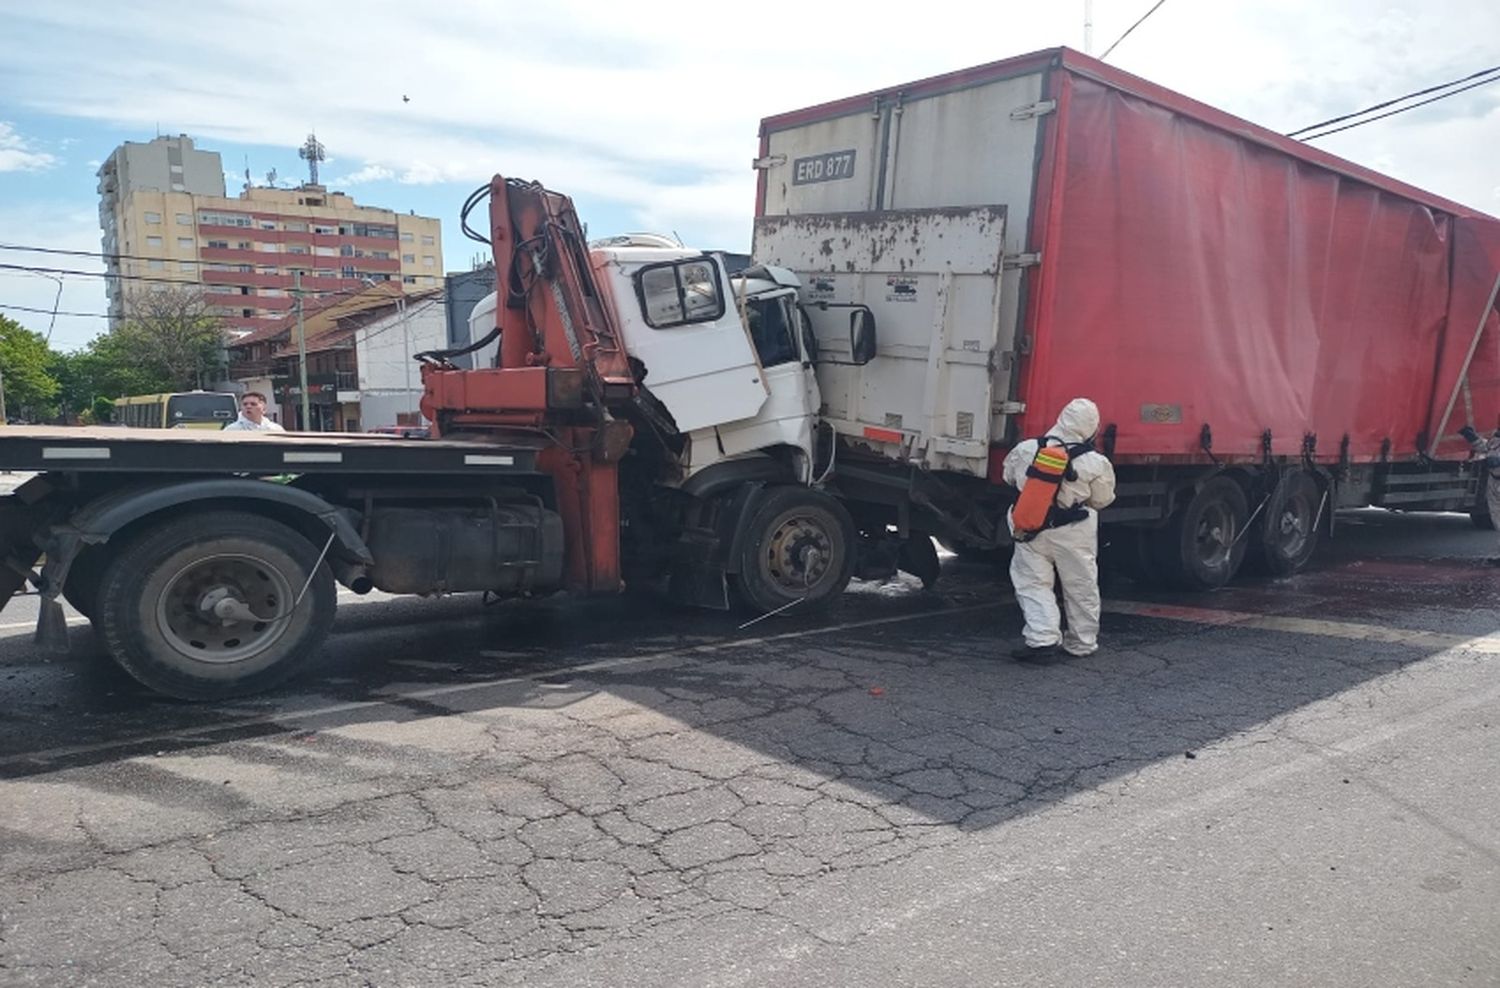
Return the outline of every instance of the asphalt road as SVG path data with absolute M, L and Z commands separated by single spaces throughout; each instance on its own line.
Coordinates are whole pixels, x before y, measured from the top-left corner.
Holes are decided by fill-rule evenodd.
M 51 661 L 31 648 L 26 598 L 0 614 L 0 976 L 5 985 L 1192 985 L 1500 985 L 1500 682 L 1500 570 L 1483 564 L 1496 545 L 1461 518 L 1366 513 L 1346 518 L 1310 573 L 1196 596 L 1152 592 L 1123 581 L 1107 585 L 1104 651 L 1045 670 L 1007 661 L 1021 623 L 1003 577 L 948 560 L 938 593 L 907 583 L 859 586 L 829 615 L 790 615 L 743 629 L 724 615 L 670 609 L 645 598 L 483 607 L 472 595 L 435 601 L 346 597 L 324 657 L 278 693 L 232 704 L 188 705 L 154 698 L 100 657 L 86 623 L 72 629 L 70 655 Z

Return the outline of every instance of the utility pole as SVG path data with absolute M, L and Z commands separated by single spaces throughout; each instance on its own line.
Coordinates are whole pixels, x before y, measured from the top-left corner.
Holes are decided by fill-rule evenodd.
M 407 320 L 406 298 L 404 291 L 398 301 L 399 318 L 403 329 L 403 361 L 409 418 L 413 411 L 413 395 L 411 385 L 411 368 L 412 358 L 409 334 L 409 324 Z M 417 421 L 411 421 L 408 425 L 417 425 Z
M 294 281 L 293 288 L 297 325 L 299 368 L 300 399 L 302 419 L 302 430 L 311 431 L 310 406 L 308 387 L 306 345 L 301 284 L 301 270 L 293 271 Z

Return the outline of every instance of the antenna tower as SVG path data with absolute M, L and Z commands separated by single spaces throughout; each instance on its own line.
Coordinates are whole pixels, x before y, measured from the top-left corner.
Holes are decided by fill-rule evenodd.
M 315 134 L 310 133 L 305 143 L 298 150 L 299 157 L 307 161 L 309 170 L 310 184 L 315 186 L 319 184 L 318 177 L 318 162 L 325 160 L 325 147 L 316 138 Z

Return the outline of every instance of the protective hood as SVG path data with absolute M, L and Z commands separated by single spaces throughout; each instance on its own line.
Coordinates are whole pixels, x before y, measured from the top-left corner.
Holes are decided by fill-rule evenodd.
M 1097 406 L 1088 398 L 1075 398 L 1064 407 L 1057 422 L 1047 434 L 1068 443 L 1078 443 L 1092 438 L 1098 433 L 1100 418 Z

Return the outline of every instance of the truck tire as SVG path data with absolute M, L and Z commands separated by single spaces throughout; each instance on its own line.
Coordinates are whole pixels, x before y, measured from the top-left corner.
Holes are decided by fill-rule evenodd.
M 1247 538 L 1254 543 L 1257 569 L 1274 576 L 1286 576 L 1298 572 L 1310 561 L 1316 550 L 1318 542 L 1318 514 L 1322 499 L 1320 487 L 1313 475 L 1304 469 L 1293 469 L 1283 473 L 1252 533 Z
M 855 529 L 849 514 L 840 502 L 822 492 L 800 487 L 772 487 L 750 514 L 738 558 L 737 595 L 743 607 L 758 613 L 768 613 L 800 599 L 796 612 L 802 613 L 829 605 L 847 586 L 853 570 Z
M 1156 535 L 1154 554 L 1161 573 L 1174 585 L 1189 590 L 1214 589 L 1227 584 L 1237 572 L 1245 556 L 1247 539 L 1240 537 L 1248 518 L 1247 500 L 1241 487 L 1229 477 L 1217 476 L 1207 481 Z
M 263 691 L 286 679 L 316 651 L 332 624 L 336 601 L 334 580 L 328 564 L 319 562 L 319 548 L 288 526 L 262 516 L 234 510 L 183 515 L 148 529 L 119 549 L 105 568 L 98 591 L 95 624 L 111 657 L 138 681 L 159 692 L 184 700 L 211 700 Z M 213 614 L 214 604 L 239 608 L 243 616 Z M 304 584 L 308 589 L 299 604 L 293 605 Z

